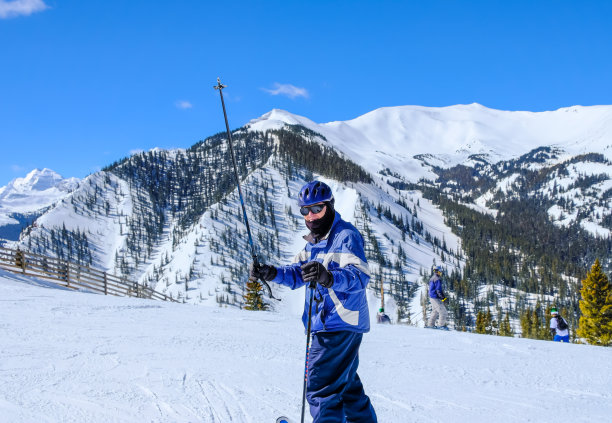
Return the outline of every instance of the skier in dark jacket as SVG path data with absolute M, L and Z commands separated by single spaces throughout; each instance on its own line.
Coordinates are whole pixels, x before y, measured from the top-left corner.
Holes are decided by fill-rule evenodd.
M 552 317 L 550 321 L 550 325 L 551 335 L 553 335 L 553 341 L 558 342 L 565 342 L 569 343 L 569 328 L 567 323 L 563 317 L 559 315 L 559 311 L 555 308 L 551 308 L 551 313 Z
M 311 330 L 312 338 L 307 365 L 307 382 L 306 395 L 314 423 L 362 422 L 367 423 L 377 422 L 376 414 L 357 373 L 359 361 L 358 354 L 363 334 L 369 331 L 369 314 L 366 296 L 366 287 L 370 278 L 367 262 L 365 257 L 363 238 L 355 227 L 342 219 L 339 213 L 334 210 L 334 199 L 331 189 L 324 183 L 314 180 L 303 187 L 298 196 L 300 211 L 310 232 L 304 239 L 308 242 L 305 247 L 294 259 L 293 264 L 276 268 L 262 263 L 257 267 L 251 265 L 250 280 L 262 279 L 282 284 L 294 289 L 307 285 L 315 290 L 312 307 Z M 302 319 L 307 328 L 310 295 L 306 295 L 305 307 Z
M 446 323 L 448 314 L 444 303 L 448 300 L 442 289 L 442 282 L 441 277 L 443 273 L 443 268 L 440 266 L 434 266 L 434 274 L 429 282 L 429 296 L 432 309 L 428 322 L 428 327 L 447 328 Z M 438 318 L 438 326 L 434 326 Z
M 385 312 L 383 307 L 381 307 L 378 312 L 377 315 L 377 323 L 382 323 L 380 324 L 388 323 L 390 324 L 391 322 L 390 318 Z

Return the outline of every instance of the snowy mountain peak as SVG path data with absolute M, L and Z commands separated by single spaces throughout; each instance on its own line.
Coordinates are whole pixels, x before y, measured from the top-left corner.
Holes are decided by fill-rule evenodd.
M 75 188 L 79 181 L 77 178 L 70 178 L 66 179 L 51 169 L 46 168 L 42 169 L 35 169 L 30 172 L 23 178 L 17 178 L 12 181 L 6 186 L 2 188 L 0 200 L 12 195 L 19 194 L 26 195 L 33 192 L 40 192 L 55 189 L 65 192 L 70 192 Z
M 47 168 L 41 169 L 34 169 L 24 178 L 19 178 L 15 180 L 14 187 L 16 189 L 20 189 L 24 191 L 43 191 L 57 186 L 63 179 L 59 174 Z
M 252 120 L 246 125 L 250 130 L 259 131 L 263 131 L 281 128 L 287 124 L 290 125 L 301 125 L 311 129 L 315 129 L 319 127 L 319 125 L 306 117 L 295 115 L 287 111 L 280 109 L 273 109 L 260 117 Z
M 51 169 L 44 168 L 42 169 L 35 169 L 30 172 L 23 178 L 16 178 L 0 189 L 0 225 L 11 224 L 18 223 L 15 219 L 11 217 L 14 214 L 20 214 L 24 215 L 35 214 L 40 210 L 49 206 L 66 196 L 77 188 L 80 180 L 77 178 L 64 178 L 60 175 Z

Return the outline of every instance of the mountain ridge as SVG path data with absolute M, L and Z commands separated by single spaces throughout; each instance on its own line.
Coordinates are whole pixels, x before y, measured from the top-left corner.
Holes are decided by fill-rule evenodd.
M 612 159 L 612 106 L 573 106 L 545 112 L 499 111 L 475 103 L 468 105 L 458 105 L 434 108 L 421 106 L 399 106 L 380 108 L 350 120 L 318 124 L 307 118 L 279 109 L 275 109 L 247 123 L 246 127 L 253 130 L 267 130 L 286 124 L 300 124 L 323 135 L 332 144 L 357 162 L 367 164 L 366 169 L 374 174 L 385 168 L 405 165 L 410 169 L 400 174 L 414 183 L 421 177 L 432 177 L 428 172 L 420 172 L 419 162 L 413 162 L 415 154 L 431 154 L 436 156 L 441 166 L 448 167 L 464 163 L 473 154 L 485 154 L 492 163 L 515 158 L 543 145 L 560 146 L 569 156 L 589 152 L 594 149 Z

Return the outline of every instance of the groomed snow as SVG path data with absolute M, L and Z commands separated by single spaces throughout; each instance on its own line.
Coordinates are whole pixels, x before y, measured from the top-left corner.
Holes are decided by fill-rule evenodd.
M 54 288 L 49 284 L 0 271 L 0 422 L 273 422 L 283 414 L 299 422 L 305 338 L 299 315 L 285 307 L 276 312 L 254 312 L 97 295 Z M 612 414 L 612 349 L 588 346 L 440 331 L 402 326 L 373 325 L 372 331 L 365 336 L 360 355 L 360 375 L 382 422 L 606 422 Z

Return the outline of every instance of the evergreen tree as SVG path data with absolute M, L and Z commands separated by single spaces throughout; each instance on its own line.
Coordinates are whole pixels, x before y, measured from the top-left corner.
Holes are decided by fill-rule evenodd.
M 497 322 L 493 319 L 489 307 L 486 312 L 480 310 L 477 314 L 476 325 L 475 332 L 481 334 L 486 334 L 490 335 L 495 334 L 497 327 Z
M 521 334 L 523 338 L 533 338 L 533 335 L 535 323 L 533 320 L 533 311 L 531 308 L 527 308 L 526 310 L 521 313 L 520 323 L 521 325 Z
M 509 313 L 507 313 L 504 319 L 500 322 L 498 335 L 502 336 L 513 337 L 514 335 L 510 322 L 510 318 Z
M 475 332 L 479 334 L 485 334 L 486 332 L 486 322 L 485 324 L 486 317 L 486 313 L 482 311 L 478 311 L 476 321 L 476 325 Z
M 245 304 L 245 309 L 250 310 L 267 310 L 269 306 L 263 300 L 263 288 L 259 281 L 252 282 L 251 280 L 246 283 L 246 295 L 244 296 Z
M 596 345 L 608 346 L 612 345 L 612 287 L 606 274 L 602 271 L 600 263 L 597 258 L 587 276 L 582 282 L 581 294 L 582 298 L 579 305 L 582 312 L 579 323 L 578 336 L 586 339 L 589 344 Z

